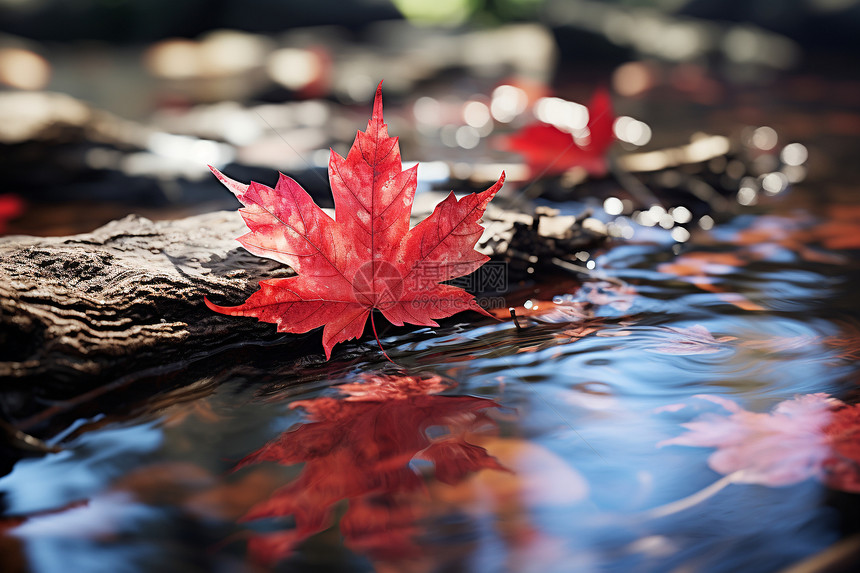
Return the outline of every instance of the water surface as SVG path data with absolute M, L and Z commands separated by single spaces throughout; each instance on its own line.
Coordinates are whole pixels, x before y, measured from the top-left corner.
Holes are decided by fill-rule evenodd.
M 201 391 L 183 393 L 128 418 L 84 418 L 55 439 L 62 452 L 20 462 L 0 482 L 4 505 L 7 563 L 19 557 L 37 572 L 82 571 L 543 571 L 776 571 L 821 552 L 851 533 L 857 507 L 853 497 L 819 475 L 786 483 L 728 483 L 708 464 L 714 448 L 659 444 L 685 433 L 683 425 L 705 413 L 726 418 L 728 411 L 696 395 L 729 398 L 748 411 L 768 413 L 780 402 L 814 393 L 826 393 L 851 403 L 856 391 L 860 312 L 855 286 L 860 269 L 843 239 L 860 230 L 860 218 L 835 231 L 825 220 L 788 212 L 778 215 L 743 215 L 680 246 L 658 232 L 645 233 L 596 256 L 597 270 L 613 282 L 553 277 L 513 290 L 507 303 L 517 307 L 521 325 L 461 314 L 437 328 L 386 330 L 381 341 L 397 365 L 386 364 L 367 337 L 355 359 L 334 359 L 323 369 L 278 360 L 278 347 L 253 349 L 249 362 L 189 383 Z

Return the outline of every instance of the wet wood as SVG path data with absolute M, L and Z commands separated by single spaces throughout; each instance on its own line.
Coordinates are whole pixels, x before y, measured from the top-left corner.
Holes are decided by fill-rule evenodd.
M 219 212 L 175 221 L 154 222 L 134 215 L 115 221 L 88 234 L 57 238 L 11 237 L 0 240 L 0 377 L 8 384 L 26 380 L 30 384 L 58 388 L 74 380 L 79 382 L 68 392 L 73 393 L 104 375 L 122 375 L 130 370 L 181 357 L 186 352 L 214 348 L 243 338 L 271 336 L 272 329 L 252 321 L 227 321 L 204 306 L 203 297 L 239 301 L 256 290 L 259 279 L 289 275 L 289 270 L 270 260 L 256 257 L 242 249 L 234 239 L 244 227 L 237 213 Z

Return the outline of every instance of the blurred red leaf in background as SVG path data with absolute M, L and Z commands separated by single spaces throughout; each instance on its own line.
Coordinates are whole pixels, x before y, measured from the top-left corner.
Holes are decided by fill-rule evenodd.
M 573 134 L 546 123 L 532 123 L 514 134 L 503 138 L 500 143 L 504 149 L 521 153 L 533 177 L 548 175 L 558 175 L 574 167 L 584 168 L 591 176 L 604 176 L 608 170 L 606 155 L 615 140 L 613 125 L 615 120 L 609 92 L 602 88 L 595 92 L 588 106 L 588 121 L 586 129 L 588 133 L 575 139 Z
M 23 212 L 25 206 L 23 200 L 15 194 L 4 194 L 0 196 L 0 234 L 4 234 L 6 231 L 8 221 L 20 216 Z

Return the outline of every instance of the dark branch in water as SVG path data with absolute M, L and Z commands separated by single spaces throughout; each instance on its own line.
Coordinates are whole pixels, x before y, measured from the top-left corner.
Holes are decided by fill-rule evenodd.
M 515 307 L 511 307 L 510 306 L 509 311 L 517 330 L 522 332 L 523 328 L 518 321 L 518 317 L 516 313 Z

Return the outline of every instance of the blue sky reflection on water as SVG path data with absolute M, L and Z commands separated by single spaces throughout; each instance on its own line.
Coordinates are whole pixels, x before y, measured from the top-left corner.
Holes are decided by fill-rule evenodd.
M 66 504 L 85 499 L 105 489 L 111 482 L 132 468 L 151 458 L 160 447 L 164 437 L 162 431 L 154 421 L 140 424 L 108 428 L 82 435 L 61 452 L 38 459 L 26 459 L 17 463 L 10 474 L 0 479 L 0 492 L 4 492 L 9 514 L 26 514 L 61 507 Z

